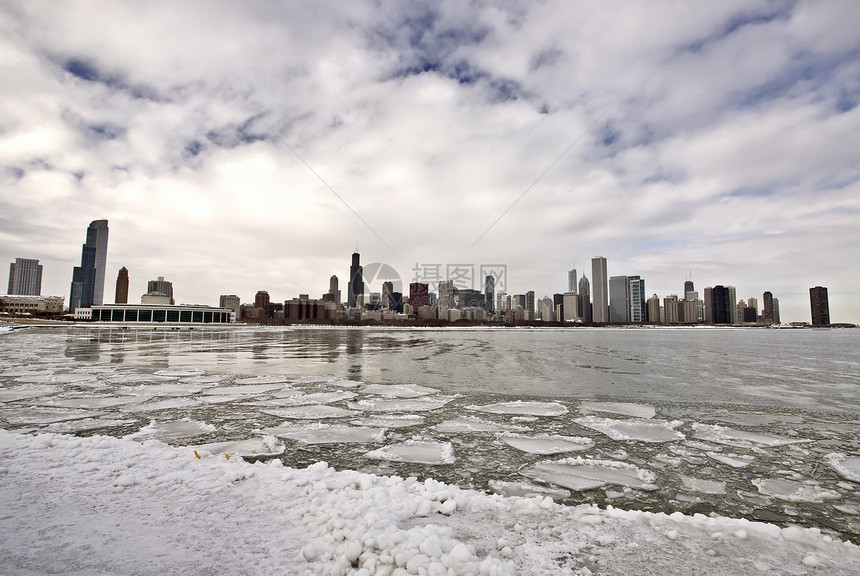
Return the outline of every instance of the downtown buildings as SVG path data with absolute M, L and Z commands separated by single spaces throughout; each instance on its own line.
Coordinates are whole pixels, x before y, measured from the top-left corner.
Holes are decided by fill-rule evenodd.
M 108 220 L 97 220 L 90 223 L 86 235 L 86 240 L 82 247 L 81 265 L 74 268 L 71 285 L 69 305 L 70 312 L 80 308 L 103 304 L 103 299 L 108 240 Z
M 30 259 L 16 258 L 15 262 L 10 264 L 10 268 L 7 295 L 36 296 L 41 295 L 42 275 L 43 268 L 38 259 Z

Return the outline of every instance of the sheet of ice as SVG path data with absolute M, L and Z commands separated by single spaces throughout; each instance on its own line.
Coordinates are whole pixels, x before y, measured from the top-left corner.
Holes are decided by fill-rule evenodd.
M 389 398 L 381 398 L 363 399 L 356 402 L 347 403 L 350 409 L 372 412 L 424 412 L 436 410 L 443 407 L 456 398 L 452 396 L 439 396 L 429 397 L 425 396 L 411 399 Z
M 554 500 L 562 500 L 570 497 L 571 493 L 569 490 L 543 485 L 539 485 L 524 481 L 520 482 L 516 482 L 495 480 L 490 480 L 488 483 L 489 488 L 497 494 L 510 497 L 544 498 L 548 496 Z
M 711 480 L 698 478 L 684 475 L 681 475 L 682 486 L 686 491 L 715 495 L 726 494 L 726 481 L 721 481 Z
M 527 431 L 527 427 L 510 424 L 505 424 L 484 420 L 476 417 L 468 416 L 464 416 L 436 424 L 432 428 L 442 433 L 489 433 Z
M 153 373 L 158 376 L 174 377 L 178 378 L 189 377 L 202 376 L 206 373 L 200 369 L 190 369 L 182 370 L 176 369 L 178 370 L 159 370 Z
M 767 479 L 755 479 L 751 481 L 757 488 L 760 493 L 786 501 L 799 502 L 819 503 L 829 500 L 838 500 L 842 496 L 837 492 L 823 488 L 813 482 L 799 482 L 782 478 L 771 478 Z
M 366 394 L 400 398 L 415 398 L 429 395 L 439 392 L 435 389 L 425 386 L 410 384 L 400 385 L 372 384 L 368 384 L 362 387 L 361 392 Z
M 288 425 L 263 430 L 264 433 L 274 435 L 278 437 L 292 440 L 307 444 L 357 443 L 361 444 L 383 442 L 386 430 L 382 428 L 359 427 L 353 426 L 336 426 L 318 423 L 305 426 Z
M 617 441 L 638 441 L 652 443 L 660 443 L 676 441 L 685 439 L 685 435 L 675 429 L 683 424 L 679 421 L 623 420 L 590 416 L 575 418 L 574 422 L 581 426 L 601 433 Z
M 45 385 L 21 385 L 15 387 L 0 389 L 0 402 L 12 402 L 40 397 L 58 393 L 62 390 L 59 386 Z
M 158 401 L 150 401 L 142 403 L 121 406 L 120 410 L 127 412 L 146 412 L 162 410 L 172 410 L 191 407 L 199 405 L 201 401 L 190 398 L 182 397 L 176 397 Z
M 523 436 L 517 435 L 501 434 L 497 437 L 510 446 L 524 452 L 532 454 L 547 455 L 586 450 L 592 447 L 594 443 L 591 439 L 583 437 L 578 437 L 547 435 Z
M 214 455 L 226 455 L 230 457 L 256 458 L 277 456 L 284 453 L 286 445 L 271 434 L 257 437 L 240 440 L 205 444 L 188 447 L 197 451 L 199 456 Z
M 106 418 L 90 418 L 52 423 L 45 428 L 46 431 L 51 432 L 71 434 L 82 432 L 107 428 L 123 427 L 138 424 L 138 420 L 121 419 Z
M 754 457 L 749 455 L 729 454 L 708 451 L 706 454 L 710 458 L 734 468 L 742 468 L 750 465 L 754 461 Z
M 71 420 L 103 416 L 102 412 L 91 410 L 64 408 L 56 408 L 46 407 L 30 406 L 28 407 L 8 407 L 0 408 L 0 419 L 14 425 L 42 425 Z
M 319 392 L 305 394 L 297 391 L 297 393 L 292 395 L 279 398 L 276 402 L 278 406 L 296 406 L 320 404 L 328 404 L 354 398 L 356 394 L 352 392 L 343 390 L 345 391 Z M 262 401 L 262 403 L 266 403 L 270 401 Z
M 824 462 L 842 477 L 853 482 L 860 483 L 860 457 L 854 456 L 850 456 L 840 453 L 830 453 L 824 457 Z
M 38 405 L 69 408 L 82 408 L 91 409 L 106 408 L 143 402 L 149 398 L 132 397 L 124 396 L 120 397 L 114 396 L 101 396 L 99 397 L 59 398 L 54 398 L 38 402 Z
M 234 384 L 245 385 L 251 385 L 287 383 L 292 381 L 288 378 L 283 376 L 271 375 L 262 375 L 264 376 L 247 377 L 234 380 Z M 283 386 L 279 387 L 283 389 Z
M 254 396 L 285 389 L 286 384 L 272 383 L 270 384 L 253 384 L 233 386 L 217 386 L 206 389 L 203 394 L 210 395 L 237 395 Z
M 142 428 L 137 432 L 128 435 L 124 438 L 138 440 L 156 439 L 165 442 L 175 442 L 180 440 L 184 440 L 216 432 L 217 428 L 213 425 L 203 422 L 187 418 L 171 421 L 159 421 L 153 420 L 146 426 Z
M 327 383 L 335 386 L 345 388 L 357 388 L 363 385 L 365 382 L 350 380 L 335 379 Z
M 105 376 L 105 380 L 111 383 L 118 384 L 134 384 L 168 382 L 179 380 L 179 377 L 162 376 L 154 374 L 142 373 L 121 373 L 119 374 L 109 374 Z
M 773 447 L 810 442 L 806 439 L 782 437 L 773 435 L 732 429 L 727 427 L 698 423 L 693 423 L 694 436 L 698 439 L 721 444 L 745 448 L 762 447 Z
M 39 383 L 62 384 L 91 384 L 97 382 L 98 378 L 96 375 L 83 373 L 61 373 L 57 374 L 52 372 L 47 372 L 36 374 L 19 376 L 14 381 L 24 383 Z
M 199 393 L 204 390 L 212 387 L 214 385 L 188 383 L 186 382 L 171 382 L 159 384 L 143 384 L 136 386 L 126 386 L 116 389 L 117 394 L 124 394 L 151 397 L 160 397 L 187 396 Z
M 568 409 L 564 406 L 556 402 L 519 401 L 505 402 L 479 406 L 475 405 L 467 406 L 466 409 L 488 413 L 539 416 L 561 416 L 568 413 Z
M 381 415 L 377 416 L 369 416 L 356 418 L 350 421 L 350 424 L 357 426 L 365 426 L 363 427 L 394 429 L 411 427 L 423 424 L 425 420 L 424 416 L 416 415 Z
M 409 440 L 403 443 L 390 445 L 365 453 L 366 457 L 378 460 L 438 465 L 454 464 L 455 460 L 453 447 L 450 442 L 437 442 L 417 440 Z
M 646 404 L 626 403 L 596 402 L 582 402 L 579 407 L 580 412 L 597 412 L 610 413 L 632 417 L 647 419 L 655 417 L 656 412 L 654 407 Z
M 520 470 L 520 474 L 528 478 L 570 489 L 576 491 L 584 491 L 608 485 L 614 485 L 643 490 L 656 490 L 656 475 L 649 470 L 639 468 L 632 464 L 614 461 L 585 459 L 579 457 L 553 461 L 542 461 Z
M 228 378 L 224 375 L 201 375 L 199 376 L 184 377 L 180 379 L 181 382 L 195 384 L 210 384 L 215 385 Z
M 0 430 L 0 535 L 0 556 L 4 573 L 26 576 L 71 572 L 121 571 L 146 576 L 181 573 L 256 574 L 438 573 L 541 576 L 603 574 L 643 574 L 715 576 L 770 574 L 853 576 L 860 573 L 860 549 L 812 528 L 788 527 L 715 516 L 653 513 L 589 506 L 560 506 L 544 498 L 508 498 L 461 489 L 431 480 L 379 476 L 349 470 L 338 473 L 322 462 L 304 469 L 283 468 L 278 460 L 254 464 L 233 458 L 195 458 L 186 447 L 174 448 L 157 441 L 137 442 L 120 438 L 18 434 Z
M 288 419 L 320 419 L 343 418 L 358 414 L 354 411 L 332 406 L 324 405 L 309 405 L 289 408 L 277 408 L 261 410 L 262 413 Z

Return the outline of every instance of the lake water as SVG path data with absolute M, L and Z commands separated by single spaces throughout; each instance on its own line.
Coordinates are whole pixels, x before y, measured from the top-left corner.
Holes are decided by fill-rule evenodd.
M 323 459 L 335 467 L 437 480 L 503 494 L 541 494 L 571 505 L 584 502 L 657 511 L 714 514 L 817 527 L 857 541 L 860 528 L 860 330 L 692 329 L 504 329 L 236 328 L 189 330 L 97 328 L 31 328 L 0 335 L 0 426 L 9 429 L 158 438 L 174 445 L 213 449 L 213 443 L 265 438 L 281 445 L 284 464 L 301 467 Z

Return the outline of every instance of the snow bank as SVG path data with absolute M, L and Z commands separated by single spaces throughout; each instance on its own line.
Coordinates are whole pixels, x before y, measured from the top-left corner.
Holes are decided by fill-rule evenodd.
M 175 448 L 157 441 L 47 434 L 33 435 L 0 431 L 0 560 L 4 573 L 28 576 L 47 573 L 131 573 L 143 575 L 173 573 L 242 574 L 590 574 L 643 574 L 717 576 L 769 573 L 848 575 L 860 574 L 860 550 L 852 544 L 836 541 L 814 529 L 778 526 L 736 519 L 556 505 L 547 495 L 509 498 L 456 488 L 431 480 L 380 476 L 352 471 L 337 472 L 321 462 L 304 469 L 284 468 L 279 461 L 251 464 L 235 457 L 196 458 L 191 447 Z

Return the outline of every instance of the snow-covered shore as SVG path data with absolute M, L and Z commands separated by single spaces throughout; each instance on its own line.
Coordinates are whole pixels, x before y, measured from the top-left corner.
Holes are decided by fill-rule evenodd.
M 547 498 L 508 498 L 460 489 L 435 482 L 333 470 L 322 462 L 303 470 L 284 467 L 278 462 L 253 464 L 219 454 L 200 453 L 151 440 L 22 433 L 0 430 L 0 571 L 4 574 L 331 574 L 695 574 L 699 576 L 760 573 L 852 575 L 860 573 L 860 548 L 809 529 L 777 526 L 743 520 L 557 505 Z

